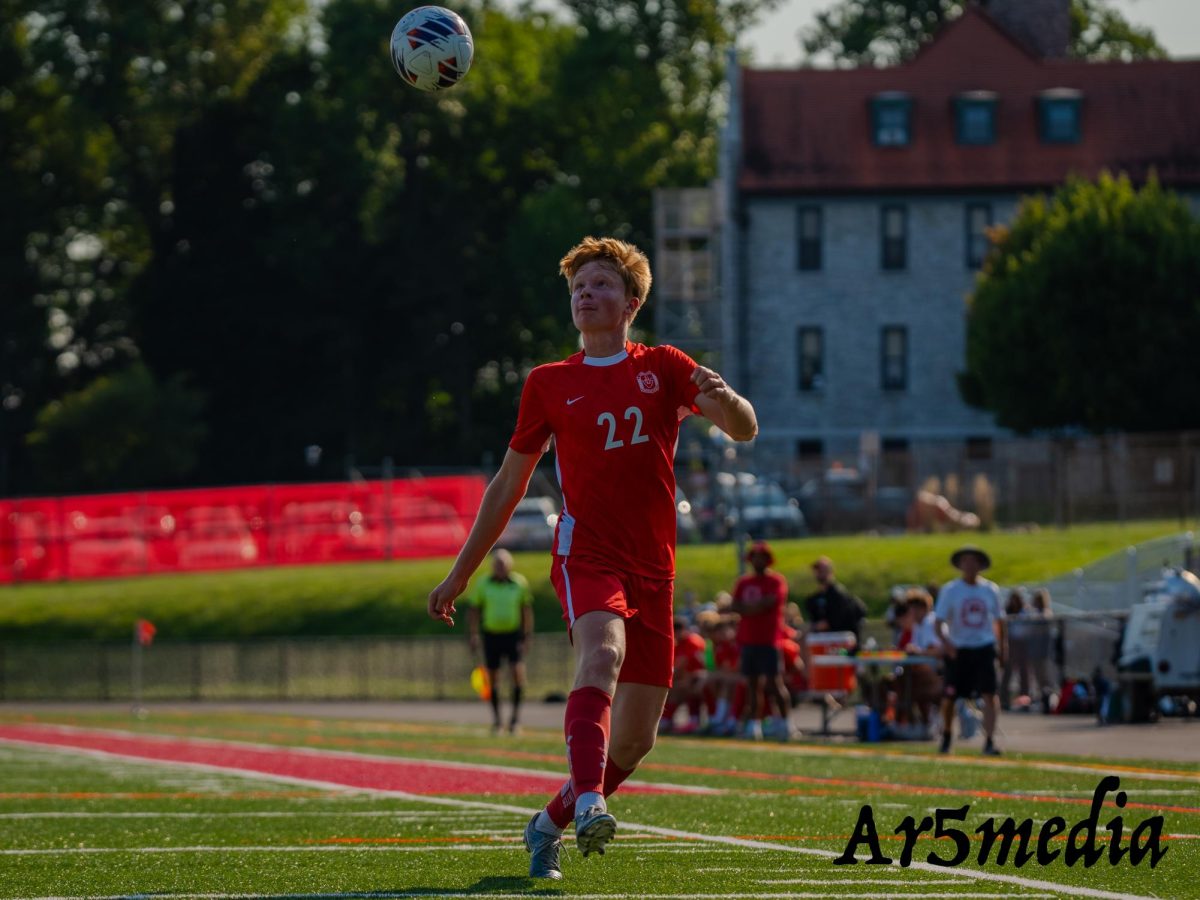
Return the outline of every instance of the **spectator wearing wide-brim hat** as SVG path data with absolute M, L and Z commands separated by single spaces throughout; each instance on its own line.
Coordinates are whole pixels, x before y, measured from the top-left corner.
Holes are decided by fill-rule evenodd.
M 976 556 L 980 564 L 979 571 L 983 571 L 991 568 L 991 560 L 989 555 L 985 551 L 978 547 L 973 545 L 965 545 L 954 552 L 951 557 L 950 560 L 952 566 L 961 570 L 961 562 L 964 556 L 971 555 Z
M 998 585 L 978 574 L 991 566 L 990 556 L 978 546 L 966 545 L 951 554 L 950 562 L 963 574 L 945 585 L 939 593 L 935 608 L 938 631 L 942 636 L 946 667 L 946 690 L 942 705 L 943 730 L 941 752 L 949 753 L 955 704 L 958 699 L 968 699 L 977 693 L 981 697 L 986 740 L 983 752 L 987 755 L 998 755 L 993 738 L 998 709 L 996 661 L 1003 663 L 1006 656 L 1001 598 Z

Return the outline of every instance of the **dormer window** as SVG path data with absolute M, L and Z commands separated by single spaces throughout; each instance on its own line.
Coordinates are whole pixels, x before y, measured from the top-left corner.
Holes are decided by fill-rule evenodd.
M 908 94 L 901 92 L 885 92 L 875 96 L 872 100 L 872 132 L 874 145 L 884 147 L 907 147 L 911 141 L 911 116 L 912 100 Z
M 989 145 L 995 143 L 996 94 L 988 91 L 974 91 L 959 95 L 955 100 L 957 142 L 961 145 Z
M 1039 131 L 1042 142 L 1050 144 L 1070 144 L 1079 142 L 1081 135 L 1081 116 L 1082 92 L 1064 87 L 1041 92 L 1038 97 L 1038 109 Z

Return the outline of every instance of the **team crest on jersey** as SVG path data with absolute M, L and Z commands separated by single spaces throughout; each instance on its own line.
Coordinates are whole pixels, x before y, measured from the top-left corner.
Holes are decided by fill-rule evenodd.
M 659 389 L 659 381 L 655 373 L 649 371 L 645 371 L 637 374 L 636 378 L 639 389 L 643 392 L 648 394 L 657 392 Z

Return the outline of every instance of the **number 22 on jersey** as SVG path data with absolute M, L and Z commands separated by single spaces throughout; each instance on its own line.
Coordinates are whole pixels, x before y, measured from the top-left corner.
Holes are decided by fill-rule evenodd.
M 614 414 L 610 412 L 603 412 L 598 416 L 596 425 L 607 428 L 607 436 L 604 448 L 607 451 L 625 446 L 624 440 L 617 438 L 618 423 Z M 632 435 L 629 442 L 631 446 L 649 441 L 649 437 L 642 432 L 643 414 L 640 408 L 636 406 L 630 406 L 624 411 L 623 420 L 628 421 L 633 420 L 633 426 Z

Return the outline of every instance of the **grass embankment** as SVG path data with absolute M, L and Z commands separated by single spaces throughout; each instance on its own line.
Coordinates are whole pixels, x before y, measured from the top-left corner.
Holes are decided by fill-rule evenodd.
M 446 574 L 450 559 L 424 561 L 292 567 L 0 588 L 0 641 L 37 641 L 73 638 L 126 640 L 137 617 L 150 618 L 164 639 L 220 639 L 275 636 L 432 634 L 444 629 L 425 615 L 426 594 Z M 1139 542 L 1181 531 L 1178 520 L 1107 524 L 977 536 L 947 535 L 820 537 L 774 542 L 778 570 L 787 576 L 797 601 L 813 588 L 808 565 L 820 553 L 834 558 L 839 578 L 868 603 L 873 616 L 882 613 L 891 584 L 941 582 L 954 576 L 947 557 L 960 544 L 975 540 L 987 549 L 995 563 L 988 575 L 1001 584 L 1019 584 L 1052 578 Z M 738 569 L 733 544 L 679 547 L 676 602 L 683 604 L 691 591 L 701 602 L 730 587 Z M 557 630 L 561 614 L 548 579 L 548 557 L 543 553 L 517 554 L 516 565 L 531 581 L 539 630 Z

